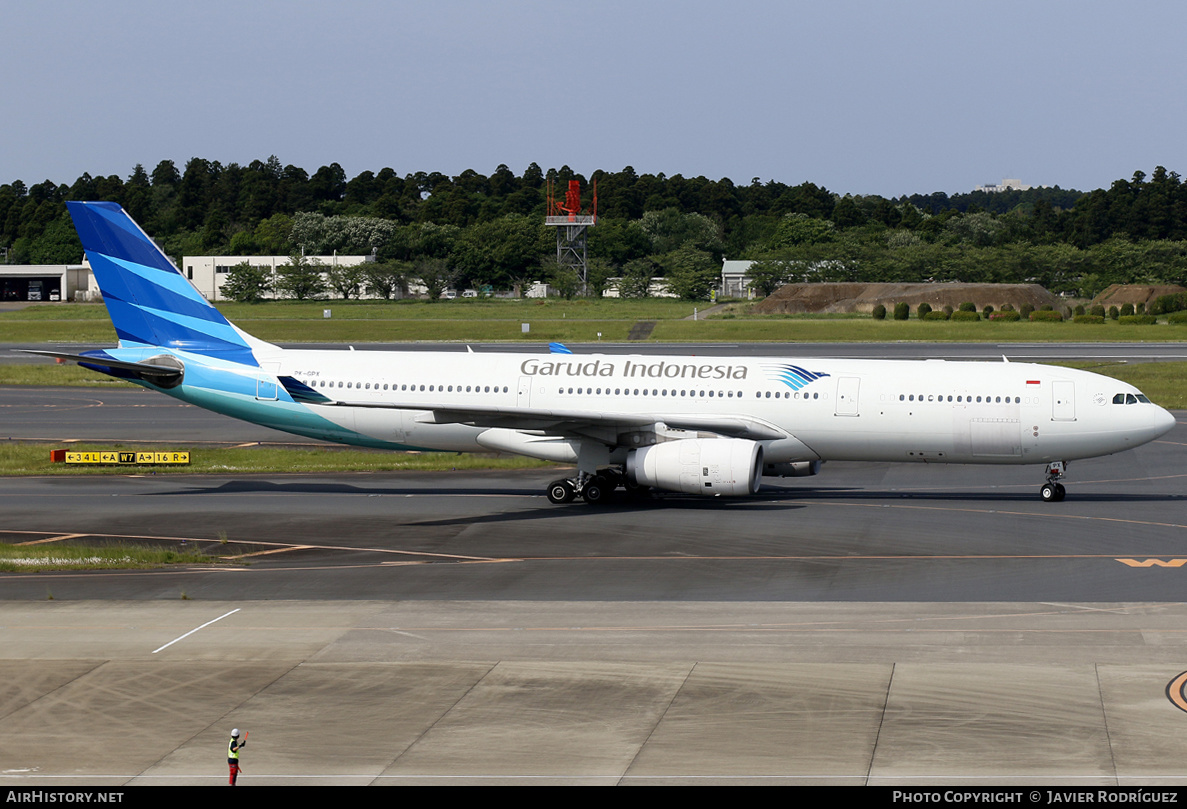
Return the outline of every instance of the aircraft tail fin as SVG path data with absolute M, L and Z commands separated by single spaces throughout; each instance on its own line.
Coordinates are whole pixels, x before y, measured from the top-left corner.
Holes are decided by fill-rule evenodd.
M 232 325 L 202 295 L 119 205 L 111 202 L 66 202 L 122 347 L 150 346 L 175 349 L 253 366 L 258 364 L 251 347 L 264 345 Z

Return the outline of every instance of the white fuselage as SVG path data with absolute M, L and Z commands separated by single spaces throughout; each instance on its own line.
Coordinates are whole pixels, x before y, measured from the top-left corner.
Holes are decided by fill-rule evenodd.
M 187 384 L 170 393 L 203 406 L 293 432 L 347 443 L 453 451 L 479 451 L 492 446 L 479 438 L 492 428 L 464 423 L 435 423 L 425 415 L 442 408 L 493 407 L 513 418 L 518 413 L 596 413 L 652 417 L 659 426 L 685 415 L 746 417 L 784 436 L 761 439 L 766 463 L 812 460 L 902 461 L 957 463 L 1033 464 L 1106 455 L 1141 445 L 1167 432 L 1175 419 L 1126 383 L 1084 371 L 1024 363 L 670 356 L 277 350 L 269 355 L 261 352 L 257 399 L 286 398 L 278 378 L 291 377 L 335 403 L 294 405 L 278 410 L 275 418 L 256 418 L 251 414 L 268 412 L 239 403 L 228 407 Z M 295 407 L 317 414 L 316 421 L 291 416 Z

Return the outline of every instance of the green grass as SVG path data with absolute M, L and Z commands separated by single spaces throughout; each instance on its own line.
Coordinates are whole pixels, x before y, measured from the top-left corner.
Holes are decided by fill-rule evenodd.
M 330 446 L 305 449 L 265 447 L 231 448 L 192 448 L 179 444 L 170 446 L 22 443 L 0 442 L 0 476 L 61 475 L 153 475 L 315 473 L 413 471 L 447 472 L 457 470 L 547 468 L 556 464 L 518 456 L 496 456 L 478 453 L 390 452 L 351 449 Z M 184 466 L 129 466 L 53 463 L 49 453 L 55 449 L 66 449 L 72 452 L 134 450 L 190 450 L 191 464 Z
M 266 302 L 258 305 L 221 303 L 217 306 L 230 321 L 262 339 L 280 342 L 368 342 L 434 340 L 469 341 L 544 341 L 561 339 L 595 341 L 600 330 L 604 340 L 625 340 L 632 324 L 639 320 L 671 320 L 693 315 L 694 308 L 706 309 L 707 305 L 660 299 L 626 300 L 465 300 L 437 302 L 403 301 L 380 303 L 369 301 Z M 102 304 L 39 305 L 0 313 L 0 342 L 115 342 L 115 334 Z M 521 334 L 521 323 L 531 324 L 530 334 Z M 333 317 L 324 319 L 323 310 L 330 309 Z
M 103 375 L 71 363 L 56 364 L 50 359 L 43 364 L 0 364 L 0 386 L 44 386 L 119 387 L 131 389 L 135 386 L 128 382 Z
M 53 545 L 19 546 L 0 544 L 0 572 L 37 572 L 57 570 L 145 569 L 178 564 L 208 564 L 219 562 L 217 558 L 197 551 L 155 547 L 143 547 L 121 543 L 113 545 L 73 544 L 54 543 Z
M 1010 323 L 982 321 L 977 322 L 877 320 L 840 315 L 823 318 L 819 316 L 760 316 L 729 319 L 712 318 L 706 321 L 660 321 L 651 334 L 651 340 L 658 342 L 1001 342 L 1136 342 L 1147 341 L 1170 342 L 1187 340 L 1187 328 L 1163 324 L 1153 326 L 1091 325 L 1031 322 Z
M 294 321 L 261 320 L 257 321 L 234 321 L 240 328 L 261 339 L 276 343 L 313 342 L 352 344 L 372 342 L 406 342 L 429 341 L 465 342 L 521 342 L 543 344 L 550 341 L 597 342 L 599 331 L 606 342 L 625 342 L 634 321 L 575 320 L 525 320 L 530 326 L 530 332 L 526 335 L 521 332 L 521 321 L 493 320 L 380 320 Z
M 408 300 L 386 302 L 330 300 L 309 302 L 287 301 L 271 301 L 260 304 L 219 303 L 218 308 L 233 322 L 275 319 L 323 320 L 323 309 L 332 309 L 332 319 L 373 320 L 505 320 L 517 323 L 534 320 L 658 320 L 678 319 L 693 315 L 694 308 L 704 310 L 709 304 L 666 299 L 577 299 L 570 301 L 551 298 L 494 300 L 466 299 L 433 302 Z
M 600 331 L 604 342 L 624 342 L 633 323 L 643 320 L 657 321 L 650 342 L 860 342 L 865 341 L 974 342 L 1187 341 L 1187 327 L 1163 323 L 1153 326 L 1122 325 L 1111 321 L 1104 324 L 919 321 L 877 321 L 861 315 L 752 315 L 748 303 L 731 304 L 725 316 L 693 321 L 683 319 L 708 305 L 663 299 L 541 300 L 464 300 L 430 303 L 422 301 L 377 302 L 365 301 L 269 302 L 255 305 L 227 303 L 218 306 L 231 321 L 262 339 L 281 343 L 300 342 L 354 343 L 419 341 L 596 342 Z M 39 305 L 0 314 L 0 342 L 80 342 L 115 343 L 115 334 L 101 304 Z M 523 335 L 520 324 L 530 323 L 530 333 Z M 322 317 L 328 307 L 333 317 Z
M 1152 400 L 1163 407 L 1174 410 L 1187 409 L 1187 362 L 1128 363 L 1105 363 L 1063 362 L 1053 364 L 1085 370 L 1124 381 L 1136 387 Z

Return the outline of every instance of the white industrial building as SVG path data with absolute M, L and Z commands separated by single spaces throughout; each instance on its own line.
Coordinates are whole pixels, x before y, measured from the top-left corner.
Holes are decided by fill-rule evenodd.
M 181 265 L 182 272 L 206 298 L 212 302 L 226 300 L 226 296 L 220 292 L 228 273 L 237 265 L 245 262 L 254 267 L 267 269 L 271 273 L 274 288 L 278 275 L 278 268 L 290 264 L 290 256 L 184 256 Z M 332 255 L 328 256 L 306 256 L 306 262 L 320 265 L 324 273 L 335 267 L 349 267 L 372 261 L 374 257 L 363 255 L 352 256 Z
M 0 264 L 0 301 L 39 301 L 90 300 L 90 290 L 96 288 L 91 277 L 89 265 L 83 264 L 75 265 L 18 265 Z
M 754 297 L 750 289 L 751 279 L 748 274 L 753 261 L 748 260 L 724 260 L 723 265 L 719 290 L 719 295 L 724 298 L 741 298 Z
M 1025 191 L 1030 190 L 1034 187 L 1025 184 L 1019 179 L 1012 179 L 1008 178 L 1002 180 L 999 184 L 981 185 L 975 187 L 974 192 L 998 193 L 1006 191 Z
M 81 265 L 0 265 L 0 301 L 62 301 L 98 302 L 103 299 L 85 258 Z M 276 281 L 279 269 L 290 262 L 290 256 L 185 256 L 181 263 L 181 271 L 207 299 L 213 301 L 227 300 L 220 290 L 230 270 L 238 264 L 246 262 L 252 266 L 266 268 Z M 718 291 L 719 296 L 729 298 L 752 297 L 748 272 L 752 262 L 747 260 L 725 260 L 723 264 Z M 308 256 L 307 261 L 320 263 L 324 272 L 336 266 L 355 266 L 371 260 L 371 256 L 359 255 Z M 653 297 L 675 297 L 669 290 L 664 278 L 653 279 L 649 295 Z M 524 297 L 545 297 L 553 293 L 548 284 L 536 283 L 524 291 Z M 618 297 L 617 279 L 609 279 L 604 297 Z M 423 295 L 427 290 L 414 280 L 408 292 L 415 296 Z

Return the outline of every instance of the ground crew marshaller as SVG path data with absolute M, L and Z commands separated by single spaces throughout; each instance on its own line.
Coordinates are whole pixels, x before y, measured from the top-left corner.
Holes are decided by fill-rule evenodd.
M 231 737 L 228 748 L 229 782 L 230 786 L 235 786 L 240 769 L 239 764 L 239 751 L 246 746 L 247 741 L 246 735 L 241 743 L 239 740 L 240 731 L 237 727 L 231 731 Z

